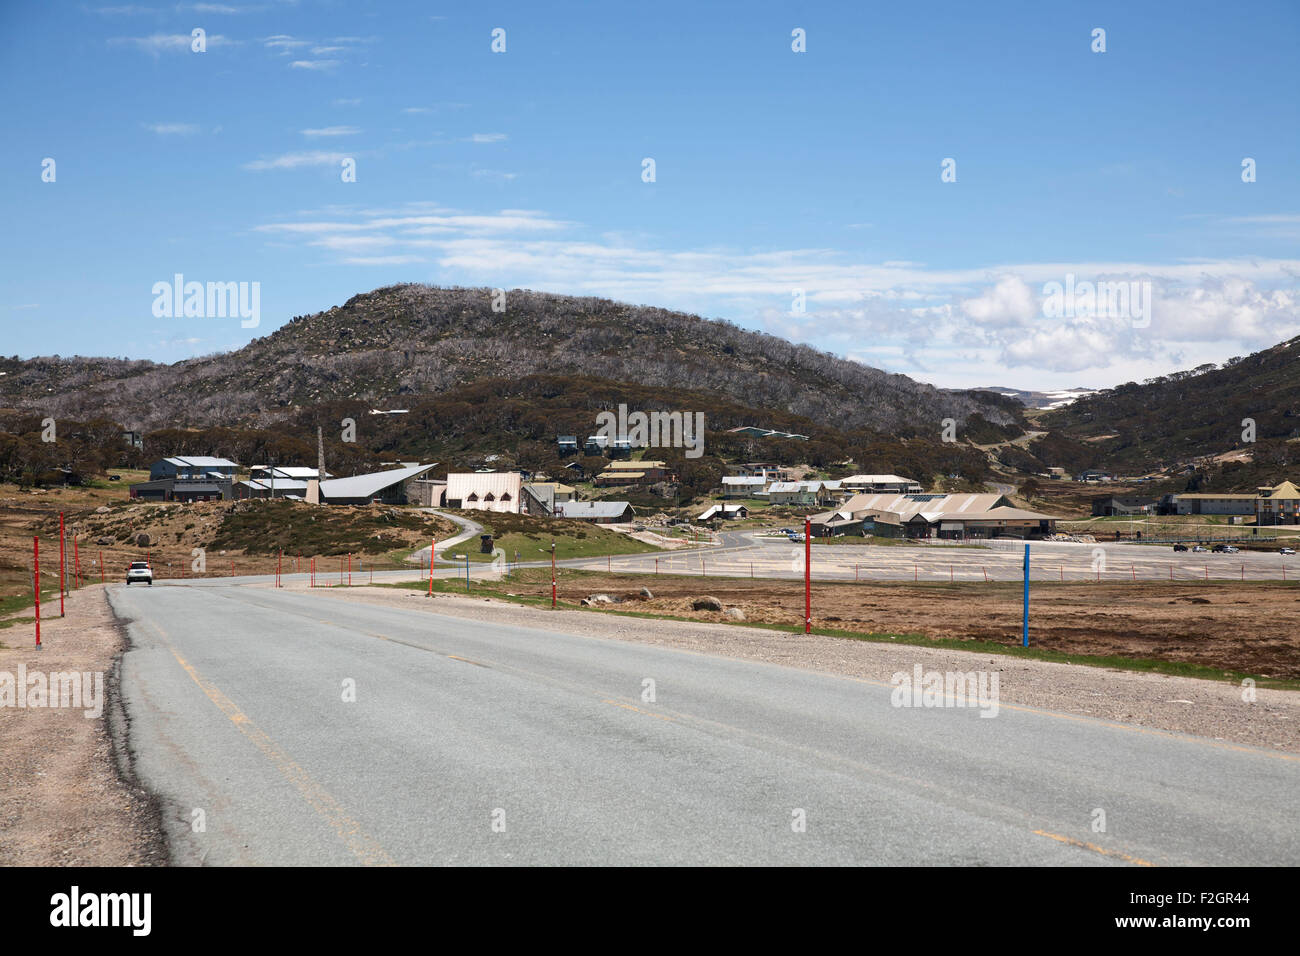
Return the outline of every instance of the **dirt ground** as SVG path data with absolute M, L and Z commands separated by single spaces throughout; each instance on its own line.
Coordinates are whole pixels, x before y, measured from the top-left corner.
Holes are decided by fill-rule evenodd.
M 129 758 L 114 745 L 108 722 L 123 719 L 113 704 L 118 699 L 115 663 L 125 641 L 108 606 L 103 588 L 92 587 L 73 594 L 67 601 L 65 618 L 42 616 L 42 650 L 35 650 L 33 625 L 19 625 L 0 633 L 0 674 L 17 675 L 24 664 L 27 676 L 60 672 L 91 672 L 103 675 L 102 715 L 88 720 L 84 699 L 82 708 L 0 706 L 0 866 L 126 866 L 166 864 L 157 805 L 130 777 Z
M 1193 584 L 1090 584 L 1040 585 L 1031 589 L 1030 636 L 1031 646 L 1093 656 L 1118 656 L 1193 663 L 1222 670 L 1283 679 L 1300 679 L 1300 584 L 1201 582 Z M 819 626 L 849 631 L 920 634 L 930 637 L 1018 644 L 1021 638 L 1022 604 L 1020 588 L 1013 585 L 813 585 L 813 622 Z M 749 622 L 791 625 L 803 621 L 804 593 L 800 583 L 770 580 L 693 579 L 683 576 L 592 575 L 560 580 L 559 597 L 572 604 L 593 593 L 628 595 L 648 586 L 655 598 L 626 608 L 708 621 L 724 620 L 723 612 L 691 610 L 692 600 L 703 595 L 715 596 L 727 607 L 739 607 Z M 543 589 L 549 597 L 549 576 Z

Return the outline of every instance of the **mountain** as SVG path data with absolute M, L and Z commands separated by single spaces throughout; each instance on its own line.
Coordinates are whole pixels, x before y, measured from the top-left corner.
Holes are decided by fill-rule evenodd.
M 1255 464 L 1254 470 L 1233 465 L 1242 484 L 1269 478 L 1298 462 L 1294 443 L 1300 436 L 1300 340 L 1299 336 L 1252 355 L 1134 383 L 1103 390 L 1040 416 L 1038 424 L 1062 436 L 1091 445 L 1101 467 L 1139 474 L 1191 464 L 1209 465 L 1209 459 L 1243 458 Z
M 1041 391 L 1030 391 L 998 386 L 979 388 L 975 391 L 986 391 L 1013 398 L 1029 408 L 1046 409 L 1061 408 L 1079 399 L 1097 393 L 1096 389 L 1081 387 L 1054 390 L 1045 392 Z
M 413 400 L 481 381 L 538 375 L 576 375 L 655 388 L 707 390 L 750 408 L 779 410 L 838 428 L 937 436 L 944 417 L 1013 426 L 1020 420 L 1019 402 L 999 395 L 943 390 L 726 322 L 656 308 L 519 290 L 507 292 L 505 312 L 492 311 L 492 290 L 403 284 L 376 289 L 318 314 L 296 317 L 274 332 L 238 350 L 170 364 L 96 358 L 0 359 L 0 403 L 76 420 L 106 415 L 140 431 L 165 426 L 267 425 L 299 415 L 303 409 L 341 401 L 359 401 L 381 409 L 404 407 Z

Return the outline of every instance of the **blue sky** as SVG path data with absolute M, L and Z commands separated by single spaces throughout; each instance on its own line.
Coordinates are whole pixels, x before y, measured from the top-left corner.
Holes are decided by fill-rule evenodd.
M 0 84 L 7 113 L 0 197 L 8 227 L 0 237 L 0 354 L 115 355 L 169 361 L 238 347 L 289 320 L 390 282 L 530 288 L 665 306 L 729 320 L 944 386 L 1101 387 L 1247 353 L 1300 332 L 1300 5 L 1168 3 L 839 4 L 239 2 L 220 3 L 8 2 L 0 6 Z M 153 285 L 179 273 L 188 281 L 260 283 L 260 325 L 247 330 L 233 318 L 155 318 Z M 1050 282 L 1148 282 L 1150 304 L 1056 318 L 1044 312 Z M 955 160 L 956 182 L 940 181 L 943 160 Z M 493 29 L 505 29 L 505 53 L 491 50 Z M 806 53 L 791 50 L 794 29 L 806 31 Z M 205 30 L 206 51 L 191 51 L 193 29 Z M 356 182 L 341 181 L 343 160 L 355 161 Z M 643 159 L 655 160 L 655 182 L 643 182 Z M 1243 182 L 1243 159 L 1254 159 L 1255 182 Z M 55 160 L 55 181 L 42 181 L 44 159 Z M 1093 52 L 1096 28 L 1105 30 L 1105 52 Z

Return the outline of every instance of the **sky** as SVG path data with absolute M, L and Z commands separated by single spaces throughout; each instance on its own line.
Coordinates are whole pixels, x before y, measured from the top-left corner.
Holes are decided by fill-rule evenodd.
M 1101 388 L 1258 351 L 1300 332 L 1300 3 L 1113 3 L 582 3 L 290 2 L 154 3 L 0 0 L 0 90 L 6 113 L 0 159 L 0 355 L 110 355 L 168 362 L 237 348 L 289 321 L 389 283 L 412 282 L 592 295 L 721 318 L 943 387 Z M 241 282 L 258 293 L 257 319 L 167 311 L 156 285 Z M 1116 283 L 1095 301 L 1087 293 L 1094 283 Z

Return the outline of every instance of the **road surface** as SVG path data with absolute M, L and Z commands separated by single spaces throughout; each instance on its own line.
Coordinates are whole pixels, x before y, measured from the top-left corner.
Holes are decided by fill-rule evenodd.
M 220 581 L 110 589 L 110 600 L 128 624 L 133 647 L 124 657 L 122 686 L 138 773 L 163 800 L 173 853 L 182 864 L 1012 864 L 1085 865 L 1300 864 L 1300 829 L 1293 824 L 1300 765 L 1295 756 L 1003 704 L 992 719 L 976 708 L 895 708 L 888 685 L 666 648 L 468 621 L 423 610 L 379 608 L 324 591 L 281 591 Z

